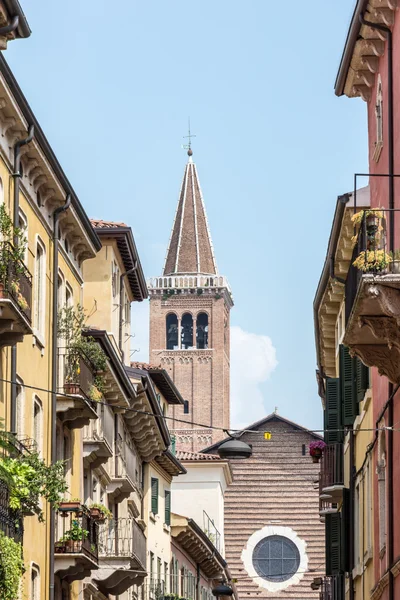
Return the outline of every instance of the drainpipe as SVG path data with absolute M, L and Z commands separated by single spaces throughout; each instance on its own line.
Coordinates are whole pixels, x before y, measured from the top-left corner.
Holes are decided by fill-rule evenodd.
M 58 314 L 58 256 L 59 234 L 59 216 L 69 208 L 71 203 L 71 194 L 68 193 L 64 204 L 54 210 L 53 215 L 53 269 L 52 304 L 52 359 L 51 410 L 50 417 L 51 439 L 51 444 L 50 463 L 54 464 L 57 458 L 56 454 L 57 450 L 56 445 L 56 415 L 57 393 L 57 374 L 58 369 L 57 352 L 58 326 L 57 328 Z M 54 507 L 50 506 L 50 547 L 49 576 L 50 580 L 49 585 L 49 600 L 54 600 L 55 593 L 54 584 L 54 551 L 53 546 L 55 534 L 55 514 Z
M 14 171 L 12 175 L 14 181 L 13 208 L 13 223 L 15 228 L 19 228 L 19 186 L 21 174 L 20 173 L 20 151 L 21 147 L 31 142 L 34 135 L 34 126 L 30 124 L 28 131 L 28 135 L 25 139 L 17 141 L 14 147 Z M 11 348 L 11 404 L 10 427 L 11 432 L 17 433 L 16 412 L 16 405 L 17 387 L 16 382 L 17 360 L 17 348 L 15 343 Z M 19 241 L 18 236 L 14 235 L 13 241 L 14 245 L 17 245 Z
M 394 206 L 394 134 L 393 95 L 393 57 L 392 32 L 390 28 L 384 25 L 366 21 L 361 14 L 359 18 L 361 23 L 386 34 L 388 54 L 387 62 L 388 72 L 387 76 L 388 80 L 388 164 L 389 186 L 389 207 L 390 211 L 389 230 L 389 248 L 392 253 L 394 249 L 395 219 Z M 393 430 L 391 429 L 393 425 L 393 384 L 389 381 L 388 388 L 389 400 L 388 411 L 388 521 L 388 552 L 389 588 L 389 600 L 394 600 L 394 577 L 391 569 L 393 565 L 394 556 L 393 547 L 394 538 L 393 531 L 394 517 L 393 510 Z
M 354 565 L 354 551 L 355 547 L 354 540 L 354 536 L 356 532 L 354 526 L 355 493 L 355 454 L 354 433 L 353 429 L 350 429 L 349 449 L 350 457 L 350 483 L 349 490 L 350 512 L 349 534 L 350 540 L 350 546 L 349 550 L 350 556 L 349 565 L 350 569 L 349 576 L 349 596 L 350 600 L 354 600 L 355 593 L 354 595 L 353 574 L 352 576 Z
M 119 305 L 120 309 L 119 314 L 119 346 L 121 353 L 121 358 L 122 364 L 124 361 L 124 354 L 122 346 L 123 345 L 122 334 L 123 317 L 122 294 L 122 288 L 123 278 L 136 271 L 137 269 L 137 261 L 135 261 L 134 266 L 126 272 L 120 275 L 120 290 Z
M 200 591 L 201 591 L 200 580 L 200 566 L 197 562 L 196 569 L 197 567 L 196 586 L 196 600 L 201 600 L 201 596 Z

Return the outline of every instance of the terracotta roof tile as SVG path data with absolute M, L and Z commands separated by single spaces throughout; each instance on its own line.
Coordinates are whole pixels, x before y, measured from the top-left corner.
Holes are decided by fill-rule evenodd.
M 121 222 L 106 221 L 97 219 L 92 219 L 90 220 L 92 225 L 95 229 L 106 229 L 117 228 L 119 227 L 124 228 L 128 227 L 125 223 Z
M 151 364 L 143 362 L 131 362 L 130 366 L 133 368 L 140 369 L 148 371 L 152 369 L 160 369 L 162 368 L 161 365 L 158 366 L 154 364 Z
M 196 452 L 188 451 L 181 451 L 177 450 L 176 454 L 176 458 L 181 461 L 189 460 L 193 461 L 196 460 L 203 461 L 207 461 L 222 460 L 218 455 L 208 454 L 204 454 Z

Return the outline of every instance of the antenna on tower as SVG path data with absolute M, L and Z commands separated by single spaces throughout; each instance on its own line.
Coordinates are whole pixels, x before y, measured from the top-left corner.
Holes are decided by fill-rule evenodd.
M 188 119 L 188 134 L 187 136 L 183 136 L 185 140 L 186 139 L 189 139 L 188 144 L 184 145 L 183 148 L 188 150 L 187 154 L 189 155 L 187 156 L 192 156 L 193 152 L 191 148 L 191 138 L 196 137 L 196 135 L 195 134 L 191 134 L 190 123 L 190 116 Z

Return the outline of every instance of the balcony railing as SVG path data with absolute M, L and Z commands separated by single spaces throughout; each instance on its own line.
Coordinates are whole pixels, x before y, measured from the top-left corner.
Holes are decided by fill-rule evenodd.
M 68 350 L 65 348 L 59 348 L 58 353 L 58 391 L 67 395 L 80 395 L 89 399 L 94 380 L 94 368 L 90 361 L 84 356 Z
M 148 282 L 148 286 L 150 290 L 186 289 L 187 290 L 194 289 L 201 289 L 205 294 L 208 289 L 214 294 L 216 289 L 226 288 L 231 294 L 230 286 L 226 277 L 217 275 L 200 275 L 194 276 L 180 276 L 160 277 L 150 278 Z
M 166 582 L 160 577 L 154 576 L 150 576 L 146 581 L 143 587 L 145 600 L 161 600 L 167 593 L 168 587 Z
M 320 600 L 333 600 L 333 590 L 332 581 L 330 577 L 325 577 L 327 578 L 323 578 L 320 593 Z
M 344 464 L 343 443 L 336 443 L 334 444 L 330 444 L 325 447 L 321 460 L 321 488 L 323 490 L 337 486 L 344 486 Z
M 20 512 L 12 509 L 9 506 L 9 489 L 6 483 L 0 480 L 0 530 L 7 536 L 14 539 L 17 542 L 22 542 L 23 532 L 23 520 Z
M 364 213 L 360 223 L 355 225 L 355 232 L 356 240 L 345 285 L 345 311 L 346 325 L 350 316 L 363 274 L 378 276 L 394 274 L 400 275 L 400 249 L 394 246 L 394 256 L 390 251 L 390 246 L 388 238 L 389 221 L 398 213 L 397 218 L 400 218 L 400 209 L 364 209 Z M 358 266 L 354 265 L 357 260 Z
M 203 528 L 204 532 L 219 552 L 221 548 L 221 535 L 219 531 L 216 527 L 213 520 L 209 516 L 206 511 L 203 510 Z
M 97 413 L 99 417 L 97 420 L 91 420 L 89 424 L 84 428 L 83 437 L 83 442 L 88 442 L 105 441 L 113 452 L 114 446 L 114 414 L 112 410 L 109 406 L 102 404 L 97 404 L 96 407 Z
M 120 440 L 117 445 L 118 449 L 118 454 L 116 457 L 116 472 L 115 474 L 116 478 L 122 478 L 127 477 L 134 483 L 139 484 L 138 477 L 139 479 L 137 457 L 131 448 L 125 443 Z
M 142 530 L 133 518 L 120 518 L 116 519 L 109 519 L 103 524 L 99 524 L 99 557 L 115 557 L 128 558 L 134 560 L 144 571 L 146 568 L 146 538 Z
M 15 259 L 15 251 L 13 246 L 8 242 L 0 242 L 0 297 L 7 297 L 13 300 L 29 322 L 31 322 L 32 292 L 32 276 L 22 261 Z
M 57 554 L 83 554 L 94 562 L 98 562 L 98 523 L 85 512 L 79 511 L 71 511 L 62 513 L 62 518 L 59 519 L 58 534 L 58 540 L 56 541 L 55 550 Z

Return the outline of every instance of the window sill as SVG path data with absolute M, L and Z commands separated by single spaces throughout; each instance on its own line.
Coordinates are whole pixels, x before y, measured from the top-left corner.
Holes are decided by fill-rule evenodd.
M 45 339 L 43 335 L 37 330 L 34 327 L 33 332 L 33 346 L 37 346 L 41 351 L 42 355 L 44 354 L 45 343 Z
M 149 516 L 150 520 L 154 523 L 156 523 L 157 519 L 157 515 L 150 511 Z
M 169 534 L 171 530 L 170 525 L 168 525 L 165 523 L 164 522 L 163 527 L 164 531 Z

